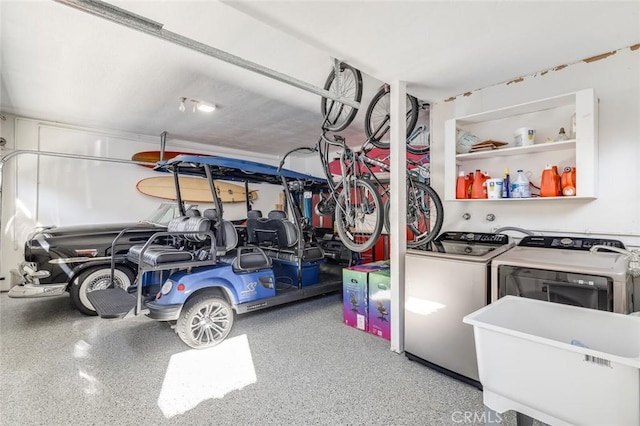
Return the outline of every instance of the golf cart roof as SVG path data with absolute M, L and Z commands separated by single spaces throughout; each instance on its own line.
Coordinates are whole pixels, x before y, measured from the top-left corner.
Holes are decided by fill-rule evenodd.
M 326 179 L 282 168 L 278 170 L 275 166 L 251 161 L 215 156 L 179 155 L 157 166 L 154 170 L 165 171 L 172 171 L 177 168 L 179 174 L 206 177 L 205 166 L 209 166 L 213 178 L 216 179 L 257 183 L 268 183 L 282 185 L 282 176 L 288 181 L 303 181 L 307 187 L 326 186 Z

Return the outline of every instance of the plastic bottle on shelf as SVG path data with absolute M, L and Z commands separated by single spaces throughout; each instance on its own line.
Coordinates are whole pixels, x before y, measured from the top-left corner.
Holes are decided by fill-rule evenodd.
M 552 168 L 555 181 L 556 195 L 557 196 L 561 196 L 562 194 L 561 176 L 560 176 L 557 165 L 553 165 Z
M 511 185 L 510 180 L 509 169 L 508 167 L 504 169 L 503 185 L 502 194 L 502 198 L 510 198 L 511 196 Z
M 517 170 L 517 174 L 511 185 L 511 198 L 530 198 L 531 196 L 530 192 L 529 181 L 524 174 L 523 170 Z
M 559 131 L 558 138 L 557 136 L 556 141 L 565 141 L 569 139 L 567 135 L 566 134 L 564 127 L 561 127 Z
M 472 188 L 471 193 L 471 199 L 480 199 L 487 198 L 487 192 L 486 187 L 484 184 L 488 177 L 488 176 L 478 169 L 477 169 L 474 176 Z
M 565 167 L 561 178 L 562 194 L 565 196 L 576 196 L 576 167 Z
M 464 171 L 460 171 L 457 179 L 456 188 L 456 199 L 466 199 L 468 194 L 468 183 L 469 179 L 468 175 L 466 175 Z
M 556 177 L 554 175 L 554 171 L 551 165 L 548 163 L 542 173 L 540 188 L 540 197 L 548 197 L 557 196 L 557 190 L 558 186 Z

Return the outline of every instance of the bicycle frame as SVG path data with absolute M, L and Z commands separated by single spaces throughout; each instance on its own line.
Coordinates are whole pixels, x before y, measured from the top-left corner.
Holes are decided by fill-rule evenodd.
M 318 142 L 317 147 L 323 167 L 327 176 L 331 196 L 337 207 L 343 209 L 338 200 L 339 194 L 343 191 L 351 191 L 353 181 L 359 177 L 355 167 L 357 163 L 352 150 L 346 144 L 345 139 L 335 135 L 335 141 L 331 141 L 325 135 L 324 131 Z M 340 152 L 340 157 L 341 179 L 336 183 L 331 177 L 329 170 L 329 146 L 335 146 L 342 148 Z M 344 214 L 349 214 L 351 207 L 350 197 L 346 197 Z
M 329 185 L 332 192 L 339 192 L 340 188 L 345 185 L 345 177 L 350 177 L 346 181 L 357 179 L 366 179 L 375 181 L 376 186 L 383 189 L 382 194 L 388 194 L 389 190 L 380 180 L 376 175 L 372 168 L 377 166 L 385 172 L 389 172 L 391 168 L 390 164 L 386 161 L 381 160 L 369 157 L 368 153 L 375 147 L 367 141 L 362 145 L 363 149 L 357 153 L 345 144 L 344 139 L 340 138 L 335 142 L 330 140 L 323 134 L 318 144 L 320 155 L 324 170 L 329 175 L 328 145 L 337 146 L 342 148 L 339 159 L 342 179 L 337 183 L 329 178 Z M 410 159 L 406 159 L 408 179 L 414 179 L 429 184 L 428 179 L 424 175 L 429 173 L 422 163 Z M 409 167 L 414 165 L 414 169 Z M 362 172 L 364 168 L 367 172 Z
M 407 225 L 411 231 L 414 239 L 407 244 L 411 247 L 417 247 L 431 240 L 440 230 L 442 223 L 442 204 L 437 194 L 430 186 L 430 175 L 429 170 L 422 161 L 416 161 L 407 157 L 406 185 L 407 189 Z M 388 185 L 380 179 L 374 170 L 377 166 L 382 172 L 389 172 L 391 168 L 388 157 L 382 159 L 369 157 L 370 153 L 374 147 L 365 144 L 360 152 L 352 152 L 353 164 L 351 169 L 355 171 L 356 179 L 365 179 L 372 183 L 381 196 L 388 196 L 390 189 Z M 385 227 L 389 229 L 388 205 L 384 212 Z

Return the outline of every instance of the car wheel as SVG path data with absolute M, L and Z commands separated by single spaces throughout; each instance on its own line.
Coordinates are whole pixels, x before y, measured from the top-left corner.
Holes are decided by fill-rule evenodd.
M 70 288 L 70 294 L 72 302 L 79 311 L 86 315 L 98 315 L 90 302 L 87 297 L 87 293 L 91 291 L 105 289 L 109 287 L 111 283 L 111 271 L 109 266 L 92 268 L 85 271 L 72 281 Z M 125 290 L 133 283 L 135 276 L 133 272 L 127 268 L 115 268 L 114 273 L 115 285 Z
M 208 294 L 203 294 L 194 298 L 188 302 L 183 309 L 177 324 L 177 333 L 181 340 L 190 347 L 196 349 L 202 349 L 214 346 L 222 342 L 230 332 L 232 328 L 234 320 L 234 313 L 232 308 L 228 302 L 220 296 Z

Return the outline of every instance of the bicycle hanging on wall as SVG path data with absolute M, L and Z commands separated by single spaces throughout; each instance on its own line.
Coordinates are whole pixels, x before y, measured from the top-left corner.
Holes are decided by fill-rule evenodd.
M 372 248 L 382 233 L 383 225 L 389 231 L 389 187 L 375 175 L 375 171 L 390 172 L 389 155 L 377 159 L 370 155 L 374 147 L 388 150 L 390 146 L 388 134 L 390 123 L 389 102 L 390 86 L 384 85 L 371 100 L 365 115 L 365 132 L 367 137 L 357 152 L 347 145 L 345 138 L 337 134 L 327 135 L 346 129 L 357 115 L 357 109 L 323 97 L 320 105 L 323 118 L 322 133 L 314 148 L 297 148 L 286 153 L 281 162 L 282 166 L 287 156 L 298 150 L 318 151 L 329 188 L 329 194 L 323 197 L 316 206 L 316 213 L 320 215 L 335 215 L 336 228 L 342 241 L 347 248 L 355 252 L 362 252 Z M 429 184 L 429 170 L 423 163 L 407 158 L 407 229 L 407 247 L 418 247 L 432 240 L 441 229 L 443 218 L 443 206 L 439 197 Z M 324 88 L 343 97 L 360 102 L 362 94 L 362 78 L 359 71 L 347 64 L 342 63 L 329 74 Z M 415 97 L 407 94 L 407 151 L 412 154 L 426 155 L 430 148 L 424 137 L 417 137 L 427 130 L 422 126 L 415 130 L 419 112 L 419 103 Z M 338 148 L 338 170 L 330 170 L 330 148 Z

